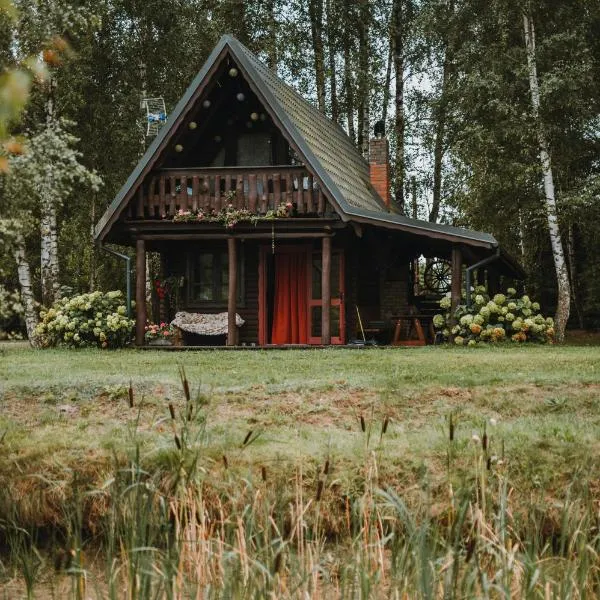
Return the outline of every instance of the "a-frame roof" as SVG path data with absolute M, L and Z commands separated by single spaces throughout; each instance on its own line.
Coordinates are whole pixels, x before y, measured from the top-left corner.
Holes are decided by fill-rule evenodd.
M 494 248 L 498 245 L 493 236 L 485 233 L 410 218 L 388 212 L 383 202 L 370 183 L 368 165 L 341 127 L 332 121 L 280 79 L 235 38 L 226 34 L 221 39 L 169 117 L 167 121 L 96 226 L 94 239 L 102 241 L 141 182 L 153 166 L 167 142 L 193 107 L 198 97 L 198 92 L 211 76 L 217 64 L 228 54 L 242 71 L 250 86 L 306 164 L 322 182 L 326 193 L 343 221 L 353 221 L 407 232 L 487 248 Z

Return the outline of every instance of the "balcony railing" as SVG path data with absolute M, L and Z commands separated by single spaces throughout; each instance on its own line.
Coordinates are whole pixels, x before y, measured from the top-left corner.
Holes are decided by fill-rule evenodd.
M 220 211 L 230 203 L 236 208 L 245 208 L 259 215 L 278 208 L 281 203 L 292 202 L 297 216 L 322 216 L 327 209 L 327 202 L 318 183 L 304 167 L 247 167 L 180 169 L 165 169 L 154 172 L 145 185 L 140 187 L 135 203 L 131 203 L 128 216 L 135 219 L 158 219 L 171 218 L 180 210 Z

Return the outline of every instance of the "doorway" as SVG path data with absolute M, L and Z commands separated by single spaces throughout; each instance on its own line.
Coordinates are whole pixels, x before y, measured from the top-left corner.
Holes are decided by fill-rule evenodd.
M 314 250 L 311 245 L 278 246 L 276 254 L 272 254 L 270 247 L 261 247 L 259 262 L 259 345 L 309 344 L 314 345 L 321 345 L 322 301 L 322 261 L 321 252 Z M 332 251 L 331 266 L 331 309 L 330 316 L 332 344 L 345 344 L 344 285 L 344 268 L 343 251 Z

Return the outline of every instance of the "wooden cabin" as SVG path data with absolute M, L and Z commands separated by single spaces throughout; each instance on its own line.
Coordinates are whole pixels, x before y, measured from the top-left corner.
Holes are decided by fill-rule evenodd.
M 147 316 L 145 268 L 147 252 L 159 253 L 162 277 L 178 283 L 168 306 L 161 305 L 162 316 L 172 318 L 177 310 L 202 314 L 227 313 L 227 334 L 222 340 L 230 345 L 344 344 L 362 335 L 358 319 L 369 336 L 419 310 L 418 257 L 438 265 L 439 293 L 445 276 L 450 273 L 453 304 L 460 302 L 463 269 L 485 264 L 489 272 L 518 278 L 520 269 L 499 249 L 496 240 L 489 234 L 409 218 L 397 213 L 391 205 L 387 140 L 381 135 L 371 141 L 369 162 L 363 159 L 339 124 L 334 123 L 279 78 L 233 37 L 224 35 L 96 227 L 95 238 L 100 245 L 111 243 L 136 246 L 136 344 L 143 345 Z M 239 328 L 236 323 L 236 313 L 245 323 Z

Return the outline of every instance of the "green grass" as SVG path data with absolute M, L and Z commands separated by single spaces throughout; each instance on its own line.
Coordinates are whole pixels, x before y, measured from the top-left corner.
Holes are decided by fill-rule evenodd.
M 62 350 L 35 351 L 18 344 L 0 345 L 0 518 L 29 531 L 43 526 L 71 530 L 65 507 L 73 505 L 73 489 L 81 489 L 85 499 L 81 517 L 92 532 L 102 525 L 108 509 L 101 490 L 138 464 L 169 497 L 182 474 L 194 471 L 210 506 L 219 498 L 246 497 L 265 474 L 282 506 L 296 506 L 298 476 L 306 497 L 313 497 L 325 462 L 330 461 L 330 472 L 318 527 L 319 535 L 342 537 L 345 509 L 340 497 L 363 503 L 367 481 L 373 490 L 392 488 L 415 515 L 424 515 L 424 504 L 437 519 L 447 512 L 448 489 L 480 489 L 482 450 L 472 436 L 489 437 L 490 479 L 499 495 L 502 481 L 510 491 L 511 519 L 539 510 L 541 531 L 556 521 L 568 497 L 600 499 L 600 347 L 541 346 L 464 349 L 451 348 L 286 350 L 193 352 Z M 192 389 L 193 418 L 186 420 L 188 410 L 177 367 L 183 366 Z M 456 424 L 455 440 L 449 443 L 449 418 Z M 135 407 L 129 408 L 128 387 L 131 380 Z M 380 434 L 385 418 L 391 419 L 384 435 Z M 169 403 L 175 408 L 175 422 L 169 417 Z M 175 434 L 183 449 L 176 448 Z
M 86 455 L 109 458 L 112 452 L 129 447 L 131 423 L 143 398 L 139 424 L 148 456 L 172 445 L 171 430 L 164 425 L 169 400 L 180 411 L 184 405 L 177 366 L 184 367 L 194 395 L 201 393 L 208 403 L 204 410 L 210 449 L 215 456 L 238 444 L 250 429 L 262 435 L 239 459 L 245 464 L 315 460 L 332 453 L 340 463 L 351 464 L 364 456 L 364 437 L 359 427 L 360 414 L 373 429 L 375 439 L 385 415 L 392 419 L 385 445 L 386 462 L 394 468 L 399 464 L 440 471 L 444 460 L 445 420 L 451 412 L 456 413 L 459 433 L 465 440 L 482 429 L 483 422 L 492 418 L 499 422 L 492 435 L 506 450 L 521 455 L 514 472 L 550 481 L 564 469 L 568 474 L 573 456 L 595 459 L 600 431 L 600 348 L 543 346 L 470 349 L 441 348 L 352 350 L 348 349 L 231 352 L 227 351 L 195 352 L 56 350 L 36 351 L 8 343 L 0 348 L 0 381 L 3 406 L 0 431 L 6 431 L 0 469 L 12 469 L 6 454 L 28 471 L 53 462 L 71 463 Z M 135 393 L 136 410 L 127 408 L 127 390 L 130 379 Z

